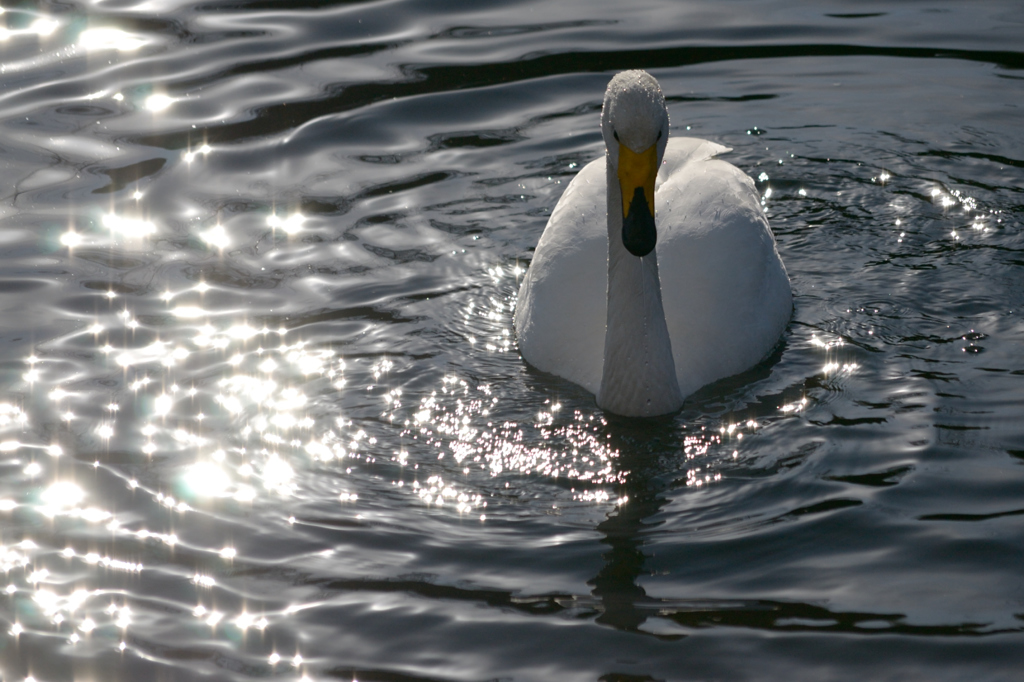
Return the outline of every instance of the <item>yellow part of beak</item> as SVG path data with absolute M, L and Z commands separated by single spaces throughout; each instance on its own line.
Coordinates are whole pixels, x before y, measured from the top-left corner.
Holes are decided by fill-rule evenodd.
M 623 214 L 624 219 L 628 215 L 631 203 L 634 197 L 636 188 L 642 187 L 651 215 L 654 215 L 654 187 L 658 168 L 657 145 L 652 145 L 647 149 L 638 153 L 634 152 L 624 145 L 620 143 L 617 174 L 619 179 L 622 194 Z

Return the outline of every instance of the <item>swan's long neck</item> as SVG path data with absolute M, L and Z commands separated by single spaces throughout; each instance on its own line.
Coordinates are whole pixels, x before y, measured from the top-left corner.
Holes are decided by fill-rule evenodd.
M 608 221 L 608 271 L 607 318 L 602 379 L 596 402 L 601 408 L 625 416 L 653 416 L 672 412 L 680 408 L 683 402 L 677 379 L 671 345 L 664 314 L 656 250 L 641 259 L 628 252 L 622 241 L 623 211 L 618 179 L 610 160 L 607 171 Z

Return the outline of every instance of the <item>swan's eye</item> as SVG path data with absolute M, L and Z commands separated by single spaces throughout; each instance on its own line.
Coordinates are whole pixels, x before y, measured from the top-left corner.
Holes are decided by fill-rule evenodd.
M 619 137 L 616 131 L 613 128 L 613 136 L 616 141 L 619 142 Z

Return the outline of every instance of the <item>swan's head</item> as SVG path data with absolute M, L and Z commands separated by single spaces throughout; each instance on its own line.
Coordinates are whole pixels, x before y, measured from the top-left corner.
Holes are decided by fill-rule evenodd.
M 609 83 L 604 99 L 601 122 L 609 162 L 616 171 L 622 201 L 623 221 L 622 242 L 632 255 L 643 257 L 654 249 L 657 237 L 654 220 L 654 188 L 656 176 L 668 141 L 669 121 L 664 95 L 656 79 L 645 71 L 631 70 L 617 74 Z

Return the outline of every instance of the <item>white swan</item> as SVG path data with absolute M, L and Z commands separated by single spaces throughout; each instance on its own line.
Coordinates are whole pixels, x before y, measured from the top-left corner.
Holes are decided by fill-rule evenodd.
M 532 366 L 568 379 L 594 393 L 601 408 L 624 416 L 654 416 L 679 410 L 685 397 L 705 384 L 747 370 L 771 352 L 790 319 L 793 305 L 790 284 L 751 178 L 716 155 L 730 150 L 713 142 L 691 138 L 669 138 L 669 121 L 663 93 L 654 77 L 639 70 L 620 73 L 610 81 L 604 99 L 601 123 L 607 154 L 585 166 L 569 185 L 551 215 L 520 288 L 514 324 L 522 357 Z

